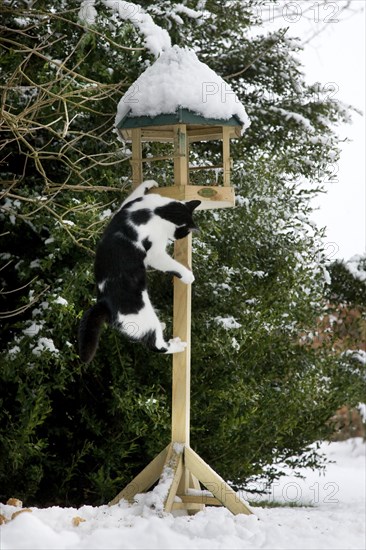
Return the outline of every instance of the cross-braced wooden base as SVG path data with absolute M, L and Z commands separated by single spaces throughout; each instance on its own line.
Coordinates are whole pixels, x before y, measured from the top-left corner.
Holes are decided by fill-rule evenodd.
M 110 505 L 116 504 L 122 499 L 133 502 L 135 495 L 148 491 L 159 479 L 159 494 L 164 493 L 164 511 L 169 512 L 183 509 L 193 512 L 201 511 L 205 505 L 218 506 L 223 505 L 234 514 L 253 514 L 250 510 L 230 486 L 187 445 L 172 442 L 158 455 L 111 501 Z M 201 484 L 207 489 L 201 491 Z

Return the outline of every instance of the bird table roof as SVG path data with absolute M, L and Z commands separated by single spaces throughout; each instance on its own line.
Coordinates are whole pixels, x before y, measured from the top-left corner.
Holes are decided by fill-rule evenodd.
M 242 132 L 249 126 L 250 122 L 244 107 L 229 85 L 218 75 L 204 63 L 200 62 L 194 51 L 188 48 L 174 46 L 164 52 L 152 65 L 148 67 L 130 87 L 121 99 L 118 106 L 115 124 L 118 129 L 154 126 L 159 126 L 183 123 L 194 125 L 229 126 L 239 126 Z

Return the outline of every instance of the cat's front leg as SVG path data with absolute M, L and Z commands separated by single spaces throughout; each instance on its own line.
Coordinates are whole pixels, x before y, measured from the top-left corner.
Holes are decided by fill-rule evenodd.
M 191 284 L 194 282 L 195 278 L 192 271 L 189 270 L 185 268 L 185 269 L 184 273 L 180 276 L 179 277 L 182 282 L 186 284 Z M 183 265 L 182 267 L 184 267 Z
M 166 253 L 158 253 L 160 254 L 149 253 L 146 260 L 148 265 L 156 269 L 166 273 L 171 274 L 179 278 L 183 283 L 187 284 L 191 284 L 195 279 L 192 271 L 187 268 L 183 265 L 172 258 Z

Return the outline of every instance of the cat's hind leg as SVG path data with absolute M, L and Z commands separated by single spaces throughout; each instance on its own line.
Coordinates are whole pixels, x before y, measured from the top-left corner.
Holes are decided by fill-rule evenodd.
M 121 312 L 118 313 L 118 328 L 128 337 L 135 342 L 139 341 L 143 343 L 152 351 L 160 353 L 177 353 L 185 350 L 186 343 L 181 341 L 178 337 L 166 342 L 163 333 L 163 328 L 155 311 L 150 301 L 147 291 L 145 290 L 142 294 L 143 307 L 137 314 L 124 314 Z
M 179 337 L 173 338 L 167 342 L 160 338 L 159 332 L 152 331 L 144 335 L 143 341 L 148 348 L 152 351 L 165 354 L 170 354 L 183 352 L 187 348 L 187 343 L 182 341 Z
M 179 337 L 175 337 L 175 338 L 170 339 L 168 343 L 168 350 L 164 353 L 170 354 L 182 352 L 186 349 L 187 345 L 187 342 L 182 341 Z
M 164 338 L 163 331 L 165 327 L 165 323 L 160 323 L 157 316 L 151 305 L 150 318 L 155 316 L 154 323 L 154 327 L 150 330 L 143 336 L 143 340 L 145 344 L 150 349 L 155 352 L 161 353 L 168 354 L 178 353 L 184 351 L 187 346 L 187 343 L 182 341 L 179 337 L 172 338 L 167 343 Z

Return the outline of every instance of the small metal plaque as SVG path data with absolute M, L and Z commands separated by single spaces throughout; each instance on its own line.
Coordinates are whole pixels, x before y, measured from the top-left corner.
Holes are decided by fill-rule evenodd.
M 196 193 L 204 198 L 211 198 L 217 195 L 217 191 L 215 189 L 207 187 L 205 187 L 201 189 Z

